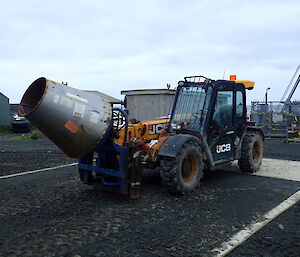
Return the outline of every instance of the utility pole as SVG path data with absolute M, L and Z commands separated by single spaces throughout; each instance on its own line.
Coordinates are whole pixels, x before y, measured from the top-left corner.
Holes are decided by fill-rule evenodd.
M 269 87 L 266 89 L 265 96 L 265 103 L 267 106 L 268 102 L 268 90 L 272 89 Z

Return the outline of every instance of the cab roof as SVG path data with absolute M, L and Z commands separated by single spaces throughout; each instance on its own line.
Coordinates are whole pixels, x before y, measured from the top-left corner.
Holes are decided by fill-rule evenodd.
M 210 83 L 215 81 L 206 77 L 199 75 L 201 76 L 189 76 L 184 78 L 184 81 L 180 81 L 179 84 L 180 86 L 180 82 L 183 84 L 189 83 L 193 84 L 206 83 Z M 244 85 L 246 89 L 250 90 L 254 88 L 255 84 L 255 82 L 254 81 L 246 80 L 216 80 L 219 81 L 228 82 L 242 84 Z

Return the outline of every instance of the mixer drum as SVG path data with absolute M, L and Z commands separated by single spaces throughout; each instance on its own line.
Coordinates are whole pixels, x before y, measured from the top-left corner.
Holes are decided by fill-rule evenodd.
M 111 121 L 112 109 L 108 100 L 102 96 L 76 89 L 69 86 L 52 81 L 42 77 L 33 82 L 26 91 L 22 98 L 19 108 L 19 113 L 30 121 L 53 142 L 65 153 L 70 157 L 75 158 L 83 157 L 93 150 L 99 143 L 104 140 L 105 136 L 109 133 Z

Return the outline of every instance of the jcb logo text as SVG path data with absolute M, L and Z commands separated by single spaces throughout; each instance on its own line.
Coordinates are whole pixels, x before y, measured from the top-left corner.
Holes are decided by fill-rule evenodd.
M 231 151 L 231 144 L 225 144 L 221 145 L 217 145 L 216 148 L 216 152 L 218 153 L 222 153 Z
M 165 124 L 153 124 L 155 125 L 150 125 L 149 128 L 149 135 L 159 134 L 161 131 L 161 130 L 165 128 Z

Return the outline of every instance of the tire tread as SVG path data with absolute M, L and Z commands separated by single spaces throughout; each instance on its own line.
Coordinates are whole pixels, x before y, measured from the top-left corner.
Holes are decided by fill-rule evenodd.
M 176 158 L 169 157 L 163 156 L 161 162 L 161 173 L 160 173 L 162 180 L 162 182 L 167 189 L 171 192 L 177 195 L 184 195 L 188 193 L 192 193 L 200 184 L 200 180 L 203 176 L 203 160 L 201 152 L 201 146 L 196 142 L 192 140 L 186 142 L 178 153 Z M 191 190 L 180 186 L 177 176 L 177 169 L 179 164 L 180 158 L 185 152 L 188 148 L 192 148 L 190 147 L 195 148 L 192 150 L 197 152 L 198 156 L 200 156 L 199 162 L 200 172 L 200 176 L 196 187 Z
M 253 164 L 252 159 L 252 151 L 253 141 L 255 140 L 255 136 L 260 134 L 254 133 L 247 133 L 244 138 L 242 144 L 241 153 L 241 157 L 238 161 L 238 164 L 241 170 L 245 172 L 255 173 L 260 167 L 261 161 L 258 166 L 258 167 Z M 261 152 L 263 152 L 263 148 L 262 147 Z

